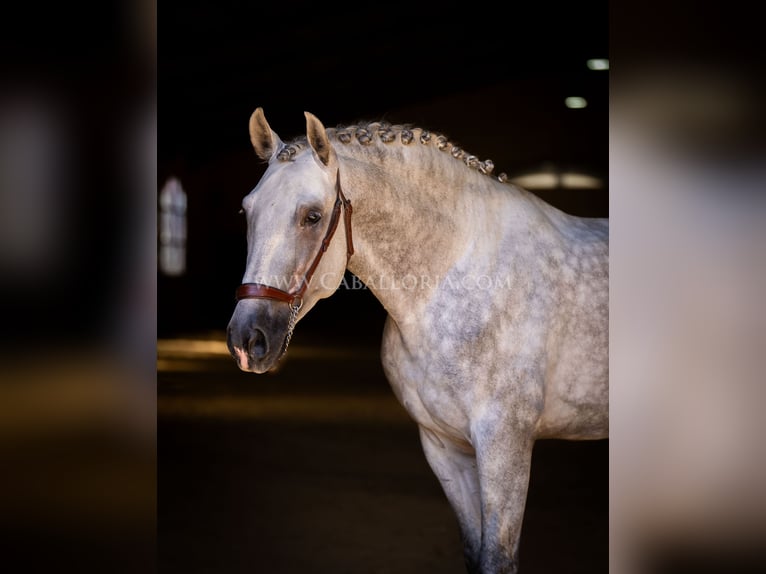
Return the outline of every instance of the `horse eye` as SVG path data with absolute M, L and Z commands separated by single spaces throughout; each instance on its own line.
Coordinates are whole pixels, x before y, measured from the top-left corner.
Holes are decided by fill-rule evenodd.
M 306 216 L 304 220 L 304 224 L 313 225 L 319 222 L 322 216 L 319 212 L 315 211 L 310 211 Z

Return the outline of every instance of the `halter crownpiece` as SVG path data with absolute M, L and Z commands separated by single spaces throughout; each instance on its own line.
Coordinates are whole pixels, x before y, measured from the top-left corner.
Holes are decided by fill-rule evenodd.
M 341 209 L 344 213 L 344 223 L 347 247 L 347 262 L 354 252 L 351 224 L 352 208 L 351 201 L 345 197 L 342 191 L 338 169 L 336 176 L 336 198 L 327 231 L 322 241 L 319 249 L 310 266 L 297 286 L 290 292 L 259 283 L 245 283 L 236 288 L 235 301 L 252 298 L 263 298 L 272 299 L 288 303 L 292 307 L 294 317 L 302 305 L 302 298 L 323 256 L 330 244 L 339 223 Z

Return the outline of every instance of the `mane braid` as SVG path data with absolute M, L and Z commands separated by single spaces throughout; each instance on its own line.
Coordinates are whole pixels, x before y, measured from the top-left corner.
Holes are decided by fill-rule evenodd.
M 334 127 L 326 129 L 328 137 L 346 145 L 357 143 L 363 146 L 372 145 L 378 139 L 385 144 L 394 144 L 409 145 L 416 141 L 423 145 L 429 145 L 434 144 L 439 150 L 450 153 L 453 158 L 462 162 L 470 168 L 478 171 L 483 174 L 494 177 L 501 182 L 508 182 L 508 175 L 504 173 L 493 176 L 494 163 L 489 159 L 482 161 L 474 155 L 469 154 L 452 142 L 444 135 L 432 132 L 406 124 L 391 124 L 380 120 L 368 123 Z M 284 144 L 276 156 L 279 161 L 291 161 L 297 153 L 308 147 L 306 136 L 301 136 Z

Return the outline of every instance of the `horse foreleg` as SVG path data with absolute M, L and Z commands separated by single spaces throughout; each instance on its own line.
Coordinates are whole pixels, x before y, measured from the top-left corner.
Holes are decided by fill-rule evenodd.
M 431 468 L 438 479 L 448 500 L 457 518 L 464 547 L 464 555 L 468 571 L 472 573 L 480 572 L 479 565 L 481 542 L 481 500 L 476 460 L 474 453 L 462 449 L 450 442 L 447 438 L 424 427 L 420 427 L 421 441 L 426 458 Z
M 512 431 L 503 425 L 487 424 L 478 426 L 473 437 L 477 456 L 478 472 L 481 491 L 481 540 L 479 566 L 477 571 L 481 574 L 516 574 L 518 570 L 518 550 L 529 481 L 533 444 L 530 433 Z

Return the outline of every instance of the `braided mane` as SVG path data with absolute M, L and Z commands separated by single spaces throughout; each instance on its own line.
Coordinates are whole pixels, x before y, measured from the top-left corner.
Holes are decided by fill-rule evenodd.
M 506 182 L 508 178 L 507 174 L 503 173 L 493 177 L 494 163 L 489 159 L 482 161 L 477 157 L 466 152 L 443 135 L 423 129 L 404 124 L 391 124 L 386 122 L 376 121 L 368 123 L 327 128 L 326 132 L 330 139 L 344 145 L 359 145 L 363 146 L 384 145 L 433 145 L 439 150 L 447 153 L 470 168 L 478 171 L 483 174 L 496 178 L 499 182 Z M 276 157 L 280 161 L 289 161 L 299 152 L 308 147 L 306 136 L 301 136 L 283 145 Z

